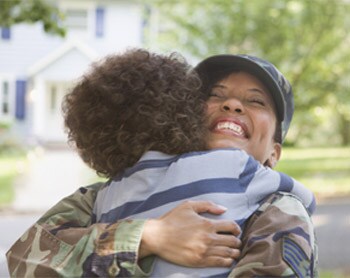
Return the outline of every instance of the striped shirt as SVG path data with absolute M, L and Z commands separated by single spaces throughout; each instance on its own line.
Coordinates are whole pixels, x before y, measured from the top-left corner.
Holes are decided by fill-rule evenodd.
M 315 208 L 315 200 L 313 194 L 301 184 L 288 176 L 263 166 L 257 161 L 242 150 L 234 149 L 217 149 L 209 151 L 193 152 L 174 156 L 154 151 L 147 152 L 142 157 L 133 167 L 126 169 L 124 173 L 107 183 L 105 187 L 98 192 L 93 212 L 96 223 L 112 223 L 124 218 L 137 219 L 152 218 L 159 217 L 178 205 L 185 200 L 208 200 L 228 208 L 224 214 L 220 215 L 203 214 L 204 216 L 215 219 L 227 219 L 236 221 L 243 228 L 245 222 L 249 217 L 259 206 L 259 202 L 272 193 L 279 191 L 289 192 L 299 197 L 311 214 Z M 234 266 L 230 268 L 191 268 L 179 266 L 165 261 L 160 258 L 156 258 L 152 275 L 156 277 L 187 276 L 207 277 L 214 276 L 227 276 Z

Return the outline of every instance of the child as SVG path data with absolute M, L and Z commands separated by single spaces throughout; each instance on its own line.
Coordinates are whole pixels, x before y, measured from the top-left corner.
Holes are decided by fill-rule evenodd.
M 92 70 L 86 74 L 67 96 L 64 103 L 65 121 L 69 134 L 70 141 L 75 144 L 83 160 L 100 174 L 110 178 L 105 187 L 98 193 L 94 208 L 94 218 L 96 222 L 112 223 L 125 218 L 157 218 L 184 200 L 209 200 L 228 208 L 227 212 L 222 215 L 213 217 L 234 220 L 242 226 L 251 214 L 258 208 L 261 201 L 272 193 L 278 191 L 292 192 L 302 199 L 303 203 L 312 211 L 314 203 L 313 194 L 299 183 L 284 175 L 263 166 L 243 150 L 233 149 L 224 149 L 206 150 L 207 128 L 205 118 L 205 101 L 208 97 L 201 89 L 201 80 L 182 58 L 176 55 L 164 56 L 151 53 L 145 50 L 130 50 L 123 54 L 111 56 L 93 66 Z M 227 275 L 231 270 L 226 268 L 186 268 L 156 258 L 152 275 L 162 277 L 174 274 L 178 275 L 197 276 Z

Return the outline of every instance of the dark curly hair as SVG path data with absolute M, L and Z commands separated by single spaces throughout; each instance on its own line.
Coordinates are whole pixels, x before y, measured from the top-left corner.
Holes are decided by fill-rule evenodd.
M 62 106 L 69 143 L 74 145 L 83 160 L 101 176 L 111 178 L 122 172 L 126 168 L 135 164 L 146 151 L 155 150 L 170 154 L 176 154 L 205 149 L 206 130 L 205 119 L 205 96 L 201 92 L 201 80 L 180 54 L 172 54 L 168 56 L 155 54 L 142 49 L 131 49 L 120 55 L 111 55 L 98 62 L 94 63 L 91 68 L 65 97 Z

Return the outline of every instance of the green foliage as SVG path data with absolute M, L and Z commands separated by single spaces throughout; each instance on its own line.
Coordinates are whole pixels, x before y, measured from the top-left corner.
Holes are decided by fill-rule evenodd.
M 8 27 L 20 23 L 31 23 L 42 22 L 45 32 L 55 34 L 61 36 L 65 36 L 65 29 L 59 25 L 59 21 L 63 19 L 63 16 L 60 12 L 58 8 L 54 5 L 52 1 L 38 0 L 6 0 L 4 1 L 0 1 L 0 26 Z
M 10 203 L 14 198 L 14 187 L 12 186 L 14 178 L 14 175 L 9 174 L 7 175 L 1 174 L 0 177 L 0 207 Z
M 10 123 L 4 122 L 0 122 L 0 132 L 4 132 L 10 129 L 11 125 Z
M 168 1 L 146 1 L 153 4 L 154 9 L 159 10 L 159 18 L 158 22 L 159 30 L 157 37 L 153 37 L 149 43 L 154 43 L 155 38 L 161 45 L 163 50 L 179 50 L 198 59 L 211 55 L 226 53 L 248 53 L 262 57 L 277 65 L 291 82 L 295 95 L 296 111 L 299 116 L 295 117 L 292 127 L 291 137 L 287 137 L 289 141 L 299 142 L 300 138 L 309 143 L 318 144 L 314 139 L 321 136 L 325 137 L 323 141 L 331 142 L 337 134 L 336 142 L 344 144 L 350 144 L 350 132 L 344 133 L 344 125 L 350 129 L 350 86 L 349 82 L 350 64 L 349 32 L 350 22 L 348 15 L 350 11 L 350 2 L 342 0 L 254 0 L 250 1 L 238 0 L 190 0 Z M 316 107 L 326 107 L 332 111 L 332 121 L 331 130 L 324 127 L 330 121 L 321 115 L 313 113 Z M 330 105 L 330 98 L 334 101 Z
M 11 126 L 12 126 L 11 122 L 1 122 L 0 120 L 0 156 L 5 154 L 7 155 L 14 154 L 18 155 L 19 154 L 23 154 L 25 151 L 25 146 L 11 135 Z
M 1 168 L 0 175 L 0 207 L 4 205 L 8 204 L 13 200 L 14 196 L 14 182 L 15 180 L 23 169 L 21 168 L 25 167 L 25 157 L 23 153 L 15 153 L 17 154 L 11 153 L 13 154 L 0 154 L 0 170 Z

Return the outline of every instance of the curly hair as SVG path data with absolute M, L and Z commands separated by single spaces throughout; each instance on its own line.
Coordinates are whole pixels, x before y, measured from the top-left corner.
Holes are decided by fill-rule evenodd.
M 93 63 L 90 70 L 83 76 L 72 90 L 66 95 L 62 104 L 66 130 L 68 134 L 68 142 L 74 145 L 82 159 L 101 176 L 111 178 L 119 174 L 126 168 L 135 164 L 146 151 L 151 150 L 159 151 L 169 154 L 176 154 L 205 149 L 205 142 L 207 130 L 205 126 L 205 97 L 201 90 L 201 80 L 181 55 L 174 53 L 168 56 L 155 54 L 142 49 L 131 49 L 120 55 L 109 55 L 100 61 Z

